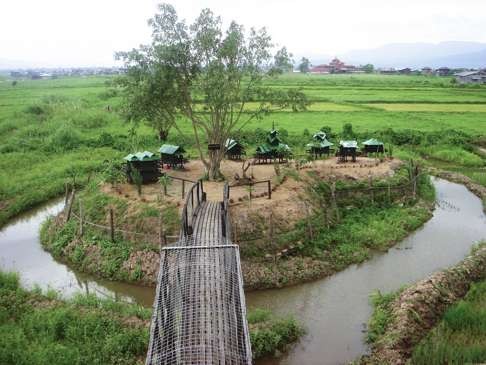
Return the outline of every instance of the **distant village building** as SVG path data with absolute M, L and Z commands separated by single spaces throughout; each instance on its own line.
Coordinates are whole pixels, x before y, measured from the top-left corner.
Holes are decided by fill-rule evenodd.
M 413 71 L 409 68 L 404 68 L 397 71 L 399 72 L 397 73 L 405 75 L 410 75 L 412 72 Z
M 433 73 L 433 69 L 429 67 L 424 67 L 423 69 L 422 67 L 421 73 L 424 75 L 432 75 Z
M 364 70 L 360 67 L 352 65 L 348 65 L 336 58 L 328 64 L 324 64 L 316 66 L 310 69 L 310 73 L 319 74 L 324 74 L 345 73 L 364 73 Z
M 441 67 L 436 70 L 436 74 L 439 76 L 448 76 L 452 74 L 452 70 L 450 68 L 446 67 Z
M 478 70 L 474 71 L 466 71 L 458 73 L 455 74 L 456 80 L 459 84 L 486 84 L 486 70 Z
M 391 75 L 396 74 L 399 72 L 396 69 L 392 68 L 381 68 L 380 70 L 379 68 L 379 73 L 382 74 L 386 74 Z

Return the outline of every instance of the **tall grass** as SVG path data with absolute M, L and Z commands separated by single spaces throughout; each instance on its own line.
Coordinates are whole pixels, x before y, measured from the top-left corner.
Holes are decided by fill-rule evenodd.
M 486 280 L 480 283 L 473 284 L 466 297 L 447 311 L 444 316 L 442 322 L 414 349 L 412 360 L 413 364 L 422 365 L 463 364 L 486 363 Z
M 138 326 L 128 326 L 123 323 L 125 315 L 113 306 L 92 306 L 81 309 L 78 302 L 63 302 L 23 290 L 19 285 L 18 277 L 14 274 L 7 274 L 0 272 L 0 365 L 11 365 L 36 364 L 40 365 L 65 364 L 142 364 L 148 342 L 148 330 L 143 324 Z M 144 311 L 130 311 L 131 315 L 138 314 Z

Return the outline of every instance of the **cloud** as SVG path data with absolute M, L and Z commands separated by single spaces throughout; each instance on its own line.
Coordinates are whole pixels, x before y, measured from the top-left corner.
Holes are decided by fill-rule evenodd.
M 277 44 L 285 45 L 293 52 L 299 54 L 336 54 L 355 49 L 376 47 L 387 43 L 406 42 L 437 42 L 451 40 L 486 41 L 486 23 L 483 16 L 486 12 L 486 2 L 477 0 L 464 0 L 460 2 L 453 0 L 410 0 L 405 2 L 378 0 L 347 0 L 342 2 L 319 0 L 306 1 L 288 0 L 252 0 L 240 1 L 218 0 L 176 0 L 173 4 L 182 18 L 192 21 L 202 8 L 209 7 L 227 23 L 233 19 L 249 28 L 266 26 Z M 157 0 L 86 0 L 82 2 L 70 0 L 1 0 L 0 42 L 1 58 L 24 60 L 36 65 L 74 65 L 113 64 L 113 52 L 130 49 L 150 40 L 150 30 L 146 22 L 155 12 Z

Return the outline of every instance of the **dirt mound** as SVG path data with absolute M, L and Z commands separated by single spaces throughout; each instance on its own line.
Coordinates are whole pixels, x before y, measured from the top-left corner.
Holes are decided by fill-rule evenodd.
M 392 319 L 387 328 L 385 335 L 373 345 L 372 354 L 360 363 L 366 364 L 406 364 L 412 353 L 413 349 L 428 332 L 433 327 L 438 323 L 449 306 L 466 295 L 472 283 L 486 278 L 486 246 L 482 246 L 459 264 L 449 269 L 434 274 L 427 278 L 404 290 L 392 304 Z

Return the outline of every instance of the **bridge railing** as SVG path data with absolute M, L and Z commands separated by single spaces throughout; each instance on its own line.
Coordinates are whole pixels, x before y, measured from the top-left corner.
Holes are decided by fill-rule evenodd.
M 202 202 L 206 201 L 206 193 L 204 192 L 204 188 L 202 179 L 200 179 L 194 184 L 193 184 L 187 193 L 185 202 L 184 207 L 182 213 L 182 232 L 184 236 L 188 236 L 192 235 L 193 229 L 193 225 L 194 219 L 197 213 L 197 210 Z

